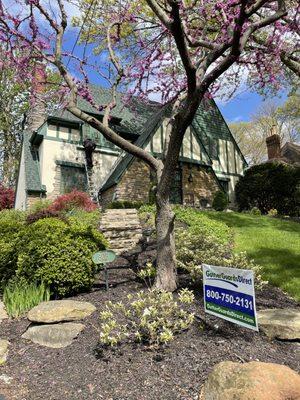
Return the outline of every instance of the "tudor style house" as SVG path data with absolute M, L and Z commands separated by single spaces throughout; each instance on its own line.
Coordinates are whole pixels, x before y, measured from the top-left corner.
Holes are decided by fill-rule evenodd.
M 99 200 L 100 205 L 104 207 L 113 201 L 123 200 L 148 202 L 150 193 L 154 184 L 151 172 L 146 164 L 121 150 L 106 140 L 100 133 L 81 121 L 64 109 L 51 115 L 42 116 L 39 110 L 39 118 L 35 120 L 35 124 L 29 124 L 29 129 L 23 132 L 23 141 L 16 192 L 15 208 L 24 210 L 39 198 L 53 198 L 60 194 L 66 193 L 75 188 L 89 192 L 91 196 Z M 205 207 L 211 205 L 214 193 L 220 189 L 228 193 L 230 203 L 234 206 L 234 188 L 247 163 L 214 100 L 207 100 L 202 102 L 192 123 L 185 135 L 177 168 L 174 174 L 171 202 L 198 207 Z M 122 101 L 122 94 L 119 94 L 116 108 L 112 112 L 111 125 L 120 135 L 142 147 L 157 157 L 161 157 L 165 140 L 165 129 L 168 118 L 168 113 L 165 107 L 155 103 L 145 105 L 136 99 L 125 105 Z M 106 103 L 110 95 L 109 91 L 97 86 L 91 86 L 95 100 L 100 104 Z M 90 138 L 95 144 L 93 148 L 93 168 L 88 167 L 84 144 Z M 102 115 L 84 100 L 79 99 L 78 104 L 81 109 L 101 120 Z

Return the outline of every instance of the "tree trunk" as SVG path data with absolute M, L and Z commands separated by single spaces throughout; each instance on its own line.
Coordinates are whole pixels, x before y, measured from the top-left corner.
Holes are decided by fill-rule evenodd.
M 159 193 L 157 193 L 157 199 L 156 203 L 157 207 L 156 220 L 157 244 L 157 273 L 154 285 L 155 289 L 173 292 L 177 287 L 177 274 L 175 250 L 174 223 L 175 217 L 168 199 L 166 200 L 162 200 Z

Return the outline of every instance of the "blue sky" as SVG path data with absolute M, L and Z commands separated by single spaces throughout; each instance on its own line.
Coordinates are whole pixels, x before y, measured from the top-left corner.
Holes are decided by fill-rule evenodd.
M 232 99 L 225 103 L 220 101 L 216 101 L 223 115 L 227 122 L 231 122 L 248 121 L 251 119 L 251 115 L 257 111 L 263 103 L 265 101 L 264 97 L 256 93 L 248 91 L 244 91 L 243 93 L 237 95 Z M 280 104 L 284 102 L 286 98 L 286 93 L 281 93 L 274 97 L 268 97 L 266 101 L 273 101 Z

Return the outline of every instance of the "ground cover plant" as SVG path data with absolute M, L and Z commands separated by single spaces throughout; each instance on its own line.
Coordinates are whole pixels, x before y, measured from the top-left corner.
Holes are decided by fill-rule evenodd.
M 272 284 L 281 288 L 300 301 L 300 271 L 299 267 L 300 257 L 300 224 L 296 222 L 268 216 L 253 215 L 246 213 L 238 213 L 206 212 L 207 217 L 214 221 L 223 222 L 227 224 L 234 232 L 234 252 L 242 252 L 246 251 L 248 256 L 263 267 L 262 272 L 263 278 L 267 280 Z
M 128 303 L 110 301 L 105 304 L 105 308 L 100 314 L 101 325 L 100 328 L 100 342 L 105 345 L 111 346 L 115 346 L 123 341 L 139 342 L 153 346 L 157 346 L 161 344 L 166 344 L 174 339 L 174 335 L 187 329 L 192 323 L 194 319 L 193 313 L 189 313 L 183 308 L 184 304 L 191 304 L 194 299 L 194 294 L 190 291 L 186 289 L 182 289 L 178 295 L 177 301 L 172 294 L 167 292 L 161 292 L 148 290 L 139 292 L 133 295 L 129 294 L 127 297 Z

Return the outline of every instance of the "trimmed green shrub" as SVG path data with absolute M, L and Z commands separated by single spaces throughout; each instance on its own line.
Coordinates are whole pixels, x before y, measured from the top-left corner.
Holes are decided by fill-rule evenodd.
M 186 289 L 182 289 L 179 293 L 177 302 L 172 293 L 154 291 L 140 292 L 134 295 L 127 295 L 127 304 L 120 302 L 107 302 L 104 309 L 100 314 L 101 323 L 100 332 L 100 341 L 103 345 L 114 346 L 125 340 L 140 342 L 154 346 L 170 342 L 174 339 L 174 335 L 188 328 L 192 323 L 195 315 L 183 309 L 183 305 L 192 303 L 194 299 L 194 294 Z
M 61 297 L 77 293 L 85 290 L 89 290 L 94 280 L 95 268 L 91 258 L 95 251 L 106 249 L 106 241 L 101 233 L 86 223 L 77 223 L 70 221 L 69 224 L 57 218 L 47 218 L 41 219 L 27 226 L 25 230 L 19 238 L 18 249 L 17 272 L 17 277 L 23 277 L 30 282 L 44 283 L 50 290 L 52 295 L 56 297 Z
M 236 199 L 240 211 L 249 210 L 254 207 L 258 207 L 263 214 L 267 214 L 270 209 L 276 209 L 280 215 L 300 216 L 300 167 L 276 162 L 269 162 L 263 164 L 254 166 L 246 170 L 244 177 L 241 177 L 236 186 Z
M 144 203 L 140 201 L 129 201 L 123 200 L 125 201 L 114 201 L 109 204 L 106 208 L 109 209 L 129 209 L 134 208 L 139 209 Z
M 35 306 L 44 301 L 48 301 L 50 298 L 50 292 L 48 288 L 43 284 L 38 285 L 34 283 L 29 283 L 24 279 L 17 280 L 12 278 L 5 287 L 3 295 L 3 299 L 7 312 L 10 317 L 17 318 L 23 315 Z
M 259 208 L 258 207 L 254 207 L 250 210 L 250 214 L 258 216 L 262 215 L 261 214 L 261 212 Z
M 216 211 L 222 211 L 226 209 L 229 203 L 228 196 L 227 194 L 220 190 L 221 191 L 217 191 L 214 196 L 212 206 Z
M 0 212 L 0 290 L 3 285 L 6 282 L 15 274 L 18 253 L 17 252 L 17 248 L 19 237 L 24 228 L 25 214 L 24 212 L 12 210 L 4 210 Z
M 178 267 L 188 272 L 194 281 L 202 280 L 202 263 L 214 265 L 253 270 L 255 274 L 255 284 L 257 288 L 263 287 L 266 282 L 261 278 L 262 268 L 251 260 L 248 259 L 246 253 L 233 254 L 231 246 L 225 243 L 220 242 L 215 236 L 204 234 L 202 232 L 195 229 L 189 229 L 188 231 L 180 229 L 176 233 L 176 255 Z

